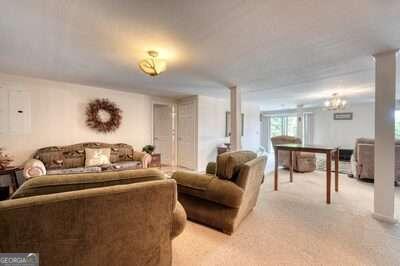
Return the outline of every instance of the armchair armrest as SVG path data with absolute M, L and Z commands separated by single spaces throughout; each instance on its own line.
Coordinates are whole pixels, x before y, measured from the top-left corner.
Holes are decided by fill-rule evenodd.
M 35 159 L 30 159 L 25 163 L 23 173 L 25 179 L 28 179 L 39 176 L 46 175 L 47 172 L 45 167 L 42 161 Z
M 177 201 L 173 213 L 173 220 L 172 225 L 171 238 L 173 239 L 182 233 L 185 227 L 187 219 L 187 216 L 185 211 L 182 205 Z
M 135 151 L 134 150 L 132 159 L 135 161 L 140 161 L 142 163 L 142 167 L 144 168 L 148 168 L 149 164 L 151 163 L 151 159 L 152 159 L 150 154 L 149 154 L 145 152 Z
M 216 162 L 209 162 L 207 165 L 206 170 L 206 174 L 215 175 L 216 173 L 216 169 L 217 165 Z

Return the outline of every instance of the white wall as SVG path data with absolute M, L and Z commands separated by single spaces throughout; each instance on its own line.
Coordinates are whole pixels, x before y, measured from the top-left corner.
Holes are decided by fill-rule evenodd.
M 204 96 L 199 96 L 198 99 L 198 171 L 204 171 L 208 162 L 216 160 L 217 152 L 217 147 L 227 142 L 230 142 L 229 137 L 225 137 L 226 112 L 230 110 L 229 100 L 215 98 Z M 242 111 L 245 115 L 244 122 L 244 135 L 242 138 L 242 149 L 257 150 L 259 146 L 260 140 L 259 131 L 260 133 L 260 121 L 259 123 L 260 110 L 259 106 L 249 103 L 242 103 Z
M 374 137 L 374 103 L 366 103 L 362 104 L 352 104 L 342 112 L 353 112 L 353 120 L 333 120 L 333 112 L 322 110 L 322 108 L 313 109 L 311 110 L 314 114 L 314 144 L 325 145 L 338 145 L 344 148 L 349 148 L 353 149 L 356 138 L 365 137 L 370 138 Z
M 140 150 L 145 145 L 151 143 L 152 129 L 152 100 L 151 96 L 106 89 L 52 81 L 0 74 L 0 95 L 13 90 L 25 90 L 31 94 L 31 130 L 26 134 L 20 134 L 0 133 L 0 147 L 4 147 L 6 151 L 14 157 L 17 164 L 21 164 L 31 156 L 36 149 L 47 146 L 56 145 L 65 145 L 90 141 L 97 141 L 111 143 L 127 143 Z M 122 124 L 116 132 L 107 134 L 98 133 L 88 128 L 85 124 L 85 108 L 88 102 L 96 98 L 107 98 L 117 104 L 123 112 Z

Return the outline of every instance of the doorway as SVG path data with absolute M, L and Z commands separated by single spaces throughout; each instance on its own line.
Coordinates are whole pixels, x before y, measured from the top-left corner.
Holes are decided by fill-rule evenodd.
M 154 153 L 157 153 L 161 154 L 161 161 L 162 165 L 172 166 L 176 165 L 174 148 L 175 146 L 175 137 L 174 114 L 174 106 L 170 104 L 160 104 L 156 103 L 158 104 L 153 104 L 153 144 L 155 147 Z
M 189 101 L 183 101 L 178 104 L 178 157 L 177 155 L 178 166 L 194 170 L 197 169 L 197 143 L 196 145 L 197 137 L 197 105 L 195 100 L 191 100 Z

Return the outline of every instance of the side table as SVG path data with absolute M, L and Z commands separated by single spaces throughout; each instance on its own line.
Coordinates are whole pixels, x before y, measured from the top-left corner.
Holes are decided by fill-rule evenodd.
M 152 156 L 152 160 L 150 164 L 150 167 L 160 167 L 161 169 L 161 154 L 159 153 L 154 153 L 150 156 Z
M 0 169 L 0 176 L 3 175 L 9 175 L 11 179 L 11 184 L 13 192 L 15 192 L 19 186 L 16 172 L 23 170 L 23 168 L 19 167 L 8 167 L 4 169 Z

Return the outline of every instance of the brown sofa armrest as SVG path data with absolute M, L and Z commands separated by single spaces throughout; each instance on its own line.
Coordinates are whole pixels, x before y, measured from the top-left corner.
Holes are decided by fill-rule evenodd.
M 171 238 L 173 239 L 182 233 L 186 225 L 187 217 L 186 213 L 182 205 L 177 201 L 176 204 L 175 208 L 173 212 L 173 218 L 172 225 Z
M 215 175 L 216 173 L 216 169 L 217 165 L 216 162 L 209 162 L 207 165 L 206 170 L 206 174 Z
M 131 158 L 135 161 L 140 161 L 142 163 L 142 167 L 144 168 L 148 168 L 148 167 L 151 162 L 151 155 L 145 152 L 135 151 L 133 153 L 133 158 Z

